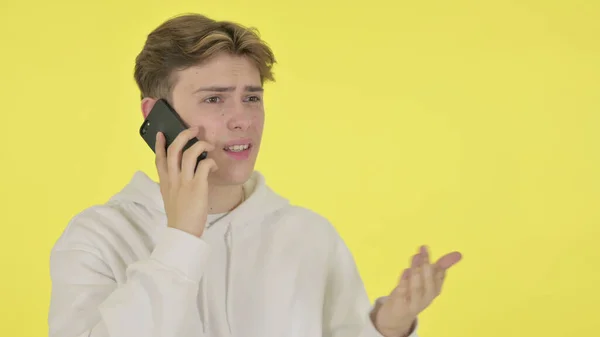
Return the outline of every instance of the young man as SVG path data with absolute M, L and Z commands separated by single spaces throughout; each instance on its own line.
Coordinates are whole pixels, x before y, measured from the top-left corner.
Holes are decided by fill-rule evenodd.
M 184 15 L 167 21 L 150 34 L 142 51 L 136 59 L 135 78 L 142 94 L 141 110 L 146 117 L 158 98 L 165 98 L 191 127 L 185 131 L 165 151 L 165 138 L 159 133 L 156 144 L 156 162 L 159 184 L 138 171 L 127 186 L 104 204 L 89 208 L 74 217 L 52 250 L 51 263 L 52 294 L 49 315 L 49 336 L 54 337 L 183 337 L 202 336 L 279 337 L 283 336 L 318 337 L 416 336 L 417 315 L 440 293 L 446 269 L 460 260 L 460 253 L 451 253 L 430 264 L 426 248 L 422 247 L 392 293 L 371 306 L 351 254 L 333 227 L 326 219 L 304 208 L 292 205 L 268 187 L 263 176 L 253 169 L 260 147 L 264 119 L 262 83 L 273 79 L 271 71 L 276 57 L 255 32 L 233 23 L 215 21 L 200 15 Z M 195 136 L 201 140 L 183 153 L 182 147 Z M 204 150 L 210 154 L 195 170 L 196 159 Z

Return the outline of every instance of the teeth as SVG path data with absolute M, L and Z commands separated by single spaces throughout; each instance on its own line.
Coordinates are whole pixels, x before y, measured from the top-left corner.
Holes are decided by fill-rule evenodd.
M 244 144 L 246 145 L 234 145 L 227 148 L 227 150 L 234 152 L 240 152 L 245 150 L 249 148 L 249 144 Z

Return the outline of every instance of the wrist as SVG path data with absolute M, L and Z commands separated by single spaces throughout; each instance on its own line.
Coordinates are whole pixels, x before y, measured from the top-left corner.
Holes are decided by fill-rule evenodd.
M 187 228 L 179 226 L 168 224 L 167 227 L 171 228 L 184 232 L 197 238 L 202 238 L 203 232 L 204 232 L 204 228 Z
M 408 329 L 401 335 L 399 336 L 404 337 L 408 337 L 413 333 L 416 326 L 416 318 L 414 318 L 411 322 Z
M 414 327 L 414 323 L 405 328 L 398 328 L 391 331 L 384 329 L 380 329 L 376 327 L 376 328 L 383 337 L 409 337 L 413 332 Z
M 370 318 L 375 329 L 384 337 L 409 337 L 413 333 L 416 326 L 417 317 L 404 319 L 398 322 L 394 322 L 393 326 L 386 326 L 381 324 L 377 319 L 377 308 L 371 312 Z

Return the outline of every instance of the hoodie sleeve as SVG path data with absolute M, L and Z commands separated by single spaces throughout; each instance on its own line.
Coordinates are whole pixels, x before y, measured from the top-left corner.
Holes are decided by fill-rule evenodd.
M 201 322 L 190 306 L 196 306 L 197 293 L 208 250 L 206 243 L 196 237 L 175 229 L 165 228 L 165 232 L 148 259 L 138 261 L 129 265 L 126 271 L 127 281 L 123 284 L 117 284 L 111 270 L 97 250 L 90 245 L 79 243 L 63 243 L 53 249 L 50 260 L 50 269 L 52 284 L 52 289 L 48 321 L 50 337 L 173 337 L 186 335 L 185 329 L 195 328 L 202 332 Z
M 325 317 L 324 322 L 324 337 L 384 337 L 376 329 L 370 317 L 371 312 L 374 307 L 370 302 L 353 257 L 346 245 L 341 238 L 337 236 L 332 259 L 330 261 L 329 271 L 324 310 Z M 416 324 L 408 337 L 418 337 Z

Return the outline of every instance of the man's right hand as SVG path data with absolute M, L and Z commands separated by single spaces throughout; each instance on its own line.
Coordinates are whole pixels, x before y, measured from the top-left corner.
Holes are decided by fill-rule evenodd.
M 203 141 L 199 141 L 182 153 L 182 150 L 189 140 L 198 136 L 199 128 L 190 128 L 180 133 L 166 150 L 166 141 L 162 132 L 157 134 L 155 147 L 156 155 L 156 165 L 160 182 L 160 189 L 163 199 L 169 227 L 175 228 L 201 238 L 207 220 L 208 208 L 208 174 L 216 170 L 217 166 L 213 159 L 207 158 L 203 160 L 196 166 L 198 157 L 205 151 L 212 151 L 214 146 Z

